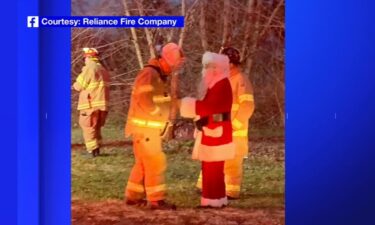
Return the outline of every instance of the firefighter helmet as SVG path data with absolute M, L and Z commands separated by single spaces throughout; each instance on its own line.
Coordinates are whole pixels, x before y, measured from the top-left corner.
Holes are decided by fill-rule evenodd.
M 82 49 L 84 53 L 84 56 L 87 57 L 97 57 L 99 54 L 100 53 L 96 50 L 98 49 L 86 47 Z
M 225 47 L 220 50 L 220 53 L 228 56 L 230 63 L 237 65 L 239 65 L 241 60 L 240 53 L 236 48 L 232 47 Z
M 184 56 L 182 51 L 180 47 L 177 44 L 173 43 L 169 43 L 165 45 L 164 45 L 162 49 L 161 50 L 161 56 L 169 65 L 170 66 L 175 66 L 182 60 Z

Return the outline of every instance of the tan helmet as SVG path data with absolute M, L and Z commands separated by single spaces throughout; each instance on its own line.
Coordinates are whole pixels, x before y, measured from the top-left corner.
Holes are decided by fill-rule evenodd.
M 180 47 L 177 44 L 173 43 L 169 43 L 165 45 L 164 45 L 161 51 L 161 57 L 166 61 L 169 66 L 173 67 L 179 64 L 181 60 L 184 56 L 182 51 Z
M 93 48 L 86 47 L 82 49 L 84 53 L 84 57 L 98 57 L 99 55 L 99 53 L 97 49 Z

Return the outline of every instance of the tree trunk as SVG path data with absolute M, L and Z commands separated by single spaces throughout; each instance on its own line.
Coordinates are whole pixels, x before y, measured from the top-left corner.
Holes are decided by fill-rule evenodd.
M 247 38 L 251 37 L 250 44 L 251 42 L 251 45 L 249 49 L 248 47 L 246 52 L 246 47 L 245 46 L 245 51 L 243 52 L 243 56 L 246 63 L 245 69 L 244 71 L 249 77 L 250 78 L 253 65 L 253 61 L 254 53 L 256 49 L 258 36 L 259 34 L 259 25 L 261 12 L 260 11 L 260 2 L 257 2 L 255 6 L 255 11 L 257 11 L 257 15 L 253 21 L 252 19 L 253 23 L 252 35 L 250 35 L 251 25 L 250 24 L 249 31 L 244 35 L 249 35 Z M 251 13 L 253 13 L 254 9 L 254 4 L 252 7 L 251 5 Z M 249 4 L 250 2 L 254 3 L 254 0 L 249 0 Z M 245 42 L 249 43 L 249 40 Z
M 171 94 L 172 102 L 174 102 L 178 99 L 179 95 L 178 96 L 179 71 L 174 71 L 171 78 Z M 176 104 L 171 104 L 170 115 L 169 119 L 174 123 L 175 123 L 177 116 L 178 109 Z M 183 27 L 180 32 L 180 34 L 178 44 L 181 49 L 182 49 L 185 33 L 185 27 Z M 181 3 L 181 12 L 182 16 L 185 16 L 185 8 L 186 8 L 185 4 L 185 0 L 182 0 Z
M 150 30 L 148 28 L 144 28 L 149 49 L 151 59 L 156 57 L 156 53 Z M 136 0 L 136 2 L 140 16 L 145 16 L 144 10 L 143 8 L 142 1 L 140 0 Z
M 262 37 L 270 26 L 272 22 L 278 11 L 282 5 L 284 1 L 285 0 L 280 0 L 277 6 L 272 13 L 268 19 L 266 24 L 261 32 L 260 31 L 259 38 Z
M 182 49 L 184 39 L 186 30 L 184 25 L 184 27 L 181 30 L 179 38 L 179 40 L 178 44 L 181 49 Z M 186 4 L 185 0 L 181 0 L 181 12 L 182 16 L 186 17 L 186 8 Z M 185 19 L 184 23 L 186 26 L 185 22 L 186 24 L 186 18 Z
M 205 52 L 208 48 L 208 45 L 206 33 L 206 28 L 205 22 L 206 24 L 205 17 L 205 8 L 206 4 L 205 0 L 203 0 L 201 1 L 200 12 L 200 18 L 199 23 L 201 38 L 202 46 Z
M 133 26 L 131 29 L 130 27 L 132 37 L 132 41 L 134 45 L 138 60 L 140 68 L 142 69 L 144 65 L 143 66 L 143 61 L 141 52 L 135 28 Z M 130 14 L 129 9 L 127 4 L 127 0 L 123 0 L 123 4 L 126 16 L 130 16 Z
M 285 120 L 284 107 L 284 103 L 281 103 L 279 97 L 278 93 L 278 89 L 276 88 L 274 93 L 276 102 L 279 110 L 280 116 L 281 114 L 280 118 L 280 122 L 284 125 L 282 126 L 285 126 Z
M 224 0 L 224 8 L 223 25 L 223 34 L 221 47 L 225 47 L 230 45 L 230 38 L 231 40 L 229 33 L 229 23 L 230 5 L 230 1 L 228 0 Z
M 248 0 L 247 12 L 246 12 L 245 16 L 244 21 L 247 21 L 245 27 L 245 33 L 243 44 L 242 43 L 241 55 L 244 61 L 244 58 L 247 54 L 249 42 L 250 35 L 250 31 L 252 23 L 254 22 L 252 14 L 254 9 L 254 4 L 255 0 Z

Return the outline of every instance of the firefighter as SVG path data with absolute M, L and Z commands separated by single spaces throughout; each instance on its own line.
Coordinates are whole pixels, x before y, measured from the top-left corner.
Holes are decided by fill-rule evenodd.
M 252 115 L 255 107 L 254 103 L 253 88 L 249 80 L 240 70 L 240 62 L 241 60 L 239 51 L 232 47 L 221 48 L 220 53 L 228 56 L 230 63 L 230 76 L 229 78 L 232 89 L 233 102 L 231 112 L 231 117 L 233 132 L 233 141 L 235 145 L 235 159 L 225 160 L 224 171 L 225 175 L 226 193 L 228 199 L 238 199 L 240 194 L 243 168 L 243 160 L 247 157 L 249 148 L 248 143 L 248 122 Z M 200 173 L 196 187 L 201 190 L 202 184 L 202 177 Z
M 72 88 L 79 92 L 78 108 L 79 114 L 79 123 L 82 129 L 87 152 L 90 153 L 87 157 L 97 157 L 100 153 L 100 146 L 102 138 L 101 133 L 101 127 L 104 126 L 108 110 L 109 94 L 109 75 L 106 69 L 101 64 L 99 60 L 99 52 L 94 48 L 83 48 L 85 60 L 85 65 L 82 69 L 82 71 L 78 76 Z
M 129 205 L 144 206 L 148 205 L 152 209 L 175 209 L 175 205 L 165 202 L 165 194 L 166 188 L 164 175 L 166 168 L 166 157 L 162 150 L 162 137 L 167 131 L 168 126 L 169 110 L 172 103 L 169 88 L 169 78 L 172 72 L 180 69 L 183 63 L 183 55 L 179 46 L 174 43 L 167 43 L 161 50 L 161 54 L 156 58 L 151 59 L 145 67 L 140 71 L 136 77 L 131 96 L 131 100 L 125 130 L 125 137 L 131 136 L 133 141 L 133 148 L 135 159 L 135 163 L 131 171 L 125 190 L 126 204 Z M 147 200 L 143 199 L 145 195 Z

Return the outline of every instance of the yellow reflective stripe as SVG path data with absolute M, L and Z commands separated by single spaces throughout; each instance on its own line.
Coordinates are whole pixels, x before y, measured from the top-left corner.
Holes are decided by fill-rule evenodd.
M 240 186 L 238 185 L 232 185 L 226 184 L 226 191 L 233 192 L 239 192 L 240 190 Z
M 150 112 L 151 115 L 155 115 L 160 112 L 160 109 L 157 105 L 154 110 Z
M 236 128 L 234 129 L 240 129 L 242 126 L 242 124 L 239 120 L 235 119 L 232 121 L 232 125 Z
M 94 101 L 90 103 L 80 104 L 79 104 L 77 108 L 78 110 L 85 109 L 89 108 L 94 107 L 106 106 L 106 101 Z
M 232 104 L 232 106 L 231 110 L 234 111 L 238 111 L 239 109 L 239 104 Z
M 158 192 L 165 191 L 166 189 L 166 185 L 164 184 L 160 185 L 151 187 L 146 187 L 146 192 L 148 195 L 151 194 Z
M 88 84 L 84 79 L 82 75 L 79 75 L 76 80 L 82 87 L 82 88 L 86 89 L 88 85 Z
M 87 150 L 91 150 L 95 149 L 99 147 L 97 140 L 92 140 L 94 141 L 90 141 L 85 143 Z
M 146 126 L 147 122 L 144 120 L 142 120 L 134 118 L 131 120 L 134 124 L 141 126 Z
M 153 121 L 147 120 L 149 121 L 145 120 L 136 118 L 132 118 L 131 121 L 134 124 L 138 126 L 144 127 L 159 128 L 164 128 L 165 124 L 165 123 L 157 121 Z
M 77 108 L 77 110 L 87 109 L 90 108 L 90 105 L 86 104 L 79 104 Z
M 135 92 L 139 94 L 139 93 L 150 92 L 154 90 L 152 89 L 154 89 L 152 85 L 142 85 L 140 86 L 135 88 Z
M 169 102 L 171 101 L 171 97 L 169 96 L 166 97 L 161 95 L 157 95 L 159 96 L 154 96 L 153 98 L 153 102 L 158 103 L 162 103 Z
M 155 127 L 155 128 L 159 127 L 163 127 L 166 125 L 163 123 L 161 123 L 153 121 L 147 121 L 147 126 L 151 127 Z
M 245 130 L 241 130 L 233 131 L 232 136 L 237 137 L 247 137 L 248 135 L 248 131 L 247 129 Z
M 200 172 L 196 185 L 196 186 L 198 189 L 202 189 L 202 172 Z
M 141 185 L 128 181 L 126 189 L 132 191 L 142 193 L 144 192 L 144 188 L 143 185 Z
M 105 106 L 106 105 L 106 101 L 93 101 L 92 103 L 91 101 L 91 106 L 94 107 L 101 106 Z
M 101 82 L 91 82 L 87 87 L 87 89 L 93 89 L 101 87 L 107 86 L 107 83 L 103 81 L 99 81 Z
M 239 103 L 241 103 L 245 101 L 254 101 L 254 96 L 251 94 L 242 94 L 244 95 L 240 95 L 239 98 Z

